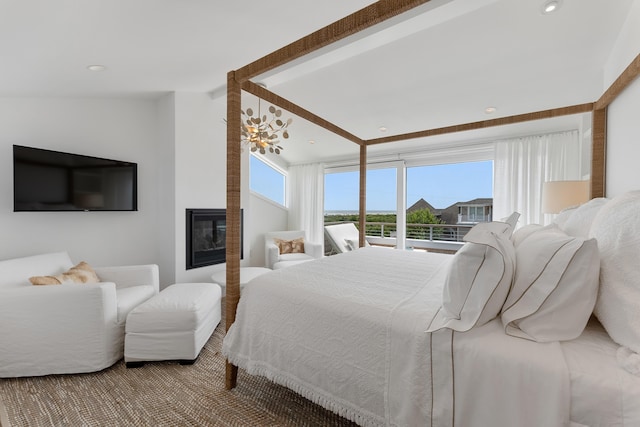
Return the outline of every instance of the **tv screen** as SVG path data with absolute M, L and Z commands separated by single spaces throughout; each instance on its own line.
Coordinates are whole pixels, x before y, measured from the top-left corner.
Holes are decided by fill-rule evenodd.
M 14 167 L 14 211 L 137 211 L 137 163 L 106 159 L 15 145 L 13 149 Z

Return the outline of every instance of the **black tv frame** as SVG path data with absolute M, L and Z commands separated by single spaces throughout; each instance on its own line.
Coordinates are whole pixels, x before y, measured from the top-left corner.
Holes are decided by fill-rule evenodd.
M 14 212 L 87 212 L 91 211 L 102 212 L 129 212 L 138 211 L 138 194 L 137 163 L 46 149 L 17 145 L 13 145 L 13 174 Z M 36 200 L 24 202 L 18 199 L 18 174 L 16 165 L 20 163 L 37 166 L 43 166 L 62 169 L 68 175 L 83 169 L 90 170 L 96 168 L 116 168 L 125 167 L 131 169 L 132 175 L 131 180 L 132 186 L 131 203 L 125 208 L 104 208 L 96 206 L 77 206 L 73 200 L 66 200 L 48 205 Z M 73 188 L 68 183 L 67 194 L 67 199 L 73 199 Z M 32 158 L 26 158 L 21 154 L 26 151 L 31 153 Z

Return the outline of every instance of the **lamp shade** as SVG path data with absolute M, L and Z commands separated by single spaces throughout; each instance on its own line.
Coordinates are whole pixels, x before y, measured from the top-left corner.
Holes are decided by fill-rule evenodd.
M 588 201 L 590 196 L 589 181 L 550 181 L 543 183 L 542 194 L 542 209 L 543 213 L 558 213 L 564 209 L 573 206 L 579 205 Z

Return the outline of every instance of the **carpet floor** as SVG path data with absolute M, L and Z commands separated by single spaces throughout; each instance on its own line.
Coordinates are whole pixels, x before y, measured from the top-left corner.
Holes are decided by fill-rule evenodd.
M 290 391 L 264 378 L 249 375 L 239 369 L 238 387 L 231 391 L 225 390 L 225 360 L 220 351 L 224 333 L 224 318 L 205 346 L 195 364 L 182 366 L 174 362 L 147 363 L 143 367 L 127 369 L 123 361 L 97 373 L 6 379 L 0 379 L 0 422 L 2 427 L 43 426 L 276 426 L 353 426 L 356 425 Z

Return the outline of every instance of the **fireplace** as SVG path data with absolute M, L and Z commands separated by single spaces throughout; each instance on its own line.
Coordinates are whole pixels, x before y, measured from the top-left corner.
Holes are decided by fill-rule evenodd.
M 224 263 L 226 259 L 226 209 L 186 209 L 186 270 L 215 264 Z M 241 209 L 241 231 L 242 229 L 242 211 Z

